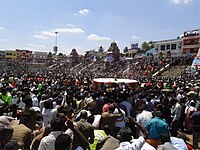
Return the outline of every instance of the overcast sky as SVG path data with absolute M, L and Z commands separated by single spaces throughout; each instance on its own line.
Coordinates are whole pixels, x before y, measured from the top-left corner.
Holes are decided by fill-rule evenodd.
M 79 54 L 84 54 L 86 50 L 91 50 L 96 48 L 101 45 L 107 50 L 107 49 L 112 41 L 116 41 L 120 49 L 123 50 L 125 46 L 130 47 L 131 42 L 138 41 L 141 43 L 144 41 L 154 40 L 152 41 L 175 38 L 180 35 L 186 30 L 200 28 L 200 0 L 0 0 L 0 50 L 13 49 L 29 49 L 35 51 L 51 51 L 55 43 L 55 32 L 58 32 L 58 41 L 59 51 L 68 55 L 71 51 L 72 48 L 75 48 Z

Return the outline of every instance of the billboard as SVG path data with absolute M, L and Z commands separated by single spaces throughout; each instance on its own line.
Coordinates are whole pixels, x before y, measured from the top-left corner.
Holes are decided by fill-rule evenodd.
M 138 49 L 139 47 L 139 43 L 138 42 L 136 43 L 132 43 L 131 45 L 131 49 Z

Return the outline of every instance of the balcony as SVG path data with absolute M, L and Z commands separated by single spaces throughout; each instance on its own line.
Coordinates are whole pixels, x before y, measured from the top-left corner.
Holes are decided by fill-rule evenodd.
M 192 45 L 184 45 L 182 46 L 184 50 L 185 49 L 196 48 L 199 48 L 199 44 L 196 44 Z
M 200 35 L 196 35 L 192 36 L 189 36 L 183 37 L 183 41 L 186 40 L 199 39 L 200 39 Z

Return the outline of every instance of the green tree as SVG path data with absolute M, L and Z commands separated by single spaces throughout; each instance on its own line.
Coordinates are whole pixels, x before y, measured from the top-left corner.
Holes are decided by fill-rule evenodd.
M 49 52 L 48 55 L 49 58 L 52 58 L 53 56 L 52 52 Z
M 57 55 L 62 56 L 63 56 L 63 53 L 60 53 Z
M 101 45 L 98 49 L 99 54 L 100 53 L 103 53 L 104 51 L 104 49 Z
M 142 43 L 142 50 L 146 51 L 145 52 L 152 48 L 154 48 L 154 42 L 152 41 L 146 42 L 146 41 Z
M 124 54 L 125 53 L 128 51 L 128 47 L 125 47 L 123 50 Z
M 154 48 L 154 42 L 153 41 L 149 41 L 148 43 L 150 47 L 150 49 Z

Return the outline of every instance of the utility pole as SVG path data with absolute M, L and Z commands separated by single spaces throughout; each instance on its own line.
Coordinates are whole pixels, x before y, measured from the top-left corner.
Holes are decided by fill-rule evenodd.
M 57 56 L 58 46 L 57 47 L 58 41 L 58 32 L 55 32 L 56 37 L 55 38 L 55 44 L 53 48 L 53 51 L 55 56 L 55 60 L 57 60 Z

